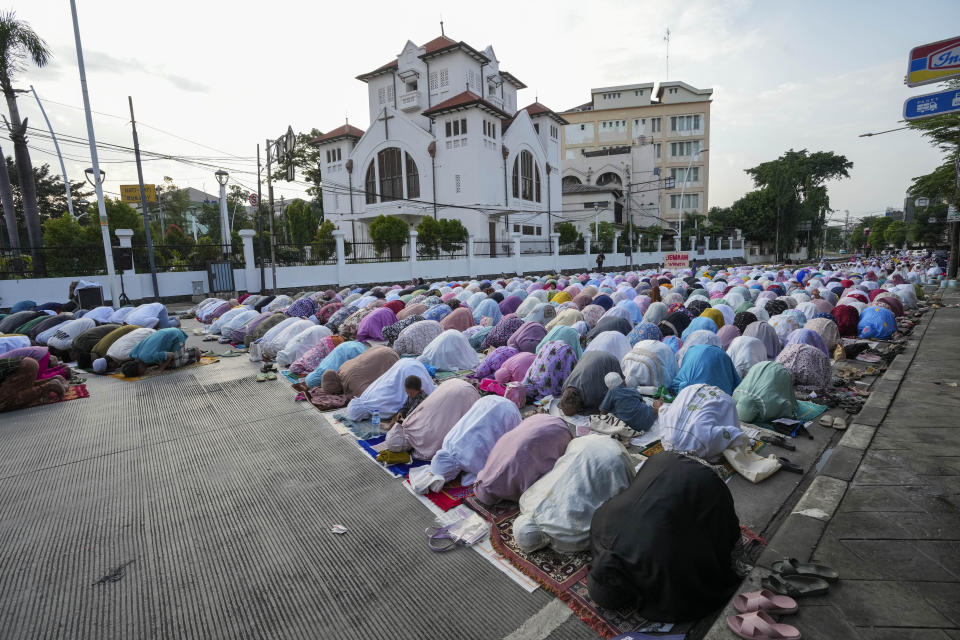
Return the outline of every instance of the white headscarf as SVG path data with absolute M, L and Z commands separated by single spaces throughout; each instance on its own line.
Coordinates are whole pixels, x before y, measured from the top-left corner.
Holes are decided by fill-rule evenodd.
M 462 470 L 464 474 L 461 483 L 465 486 L 476 482 L 476 475 L 482 470 L 495 443 L 502 435 L 516 427 L 523 420 L 514 402 L 497 395 L 489 395 L 478 400 L 445 436 L 441 449 L 436 453 L 431 463 L 431 471 L 436 475 L 444 477 L 446 481 L 453 480 Z
M 590 342 L 588 346 L 584 349 L 584 353 L 595 351 L 605 351 L 614 355 L 618 361 L 623 359 L 624 357 L 631 349 L 630 341 L 624 335 L 618 331 L 604 331 L 594 337 Z
M 404 381 L 409 375 L 414 375 L 421 379 L 421 390 L 428 395 L 433 392 L 436 386 L 423 364 L 413 358 L 402 358 L 396 362 L 385 372 L 370 384 L 360 396 L 352 399 L 347 406 L 347 416 L 352 420 L 364 420 L 370 417 L 374 409 L 378 409 L 383 417 L 396 413 L 401 408 L 408 397 L 404 388 Z
M 624 490 L 630 483 L 634 475 L 633 464 L 624 447 L 612 438 L 594 434 L 573 439 L 552 470 L 542 477 L 522 494 L 519 501 L 521 513 L 514 522 L 513 530 L 515 541 L 527 553 L 548 545 L 560 552 L 566 553 L 584 550 L 589 546 L 590 524 L 595 511 L 605 502 Z
M 627 387 L 644 386 L 665 386 L 670 384 L 678 371 L 676 356 L 670 347 L 662 342 L 654 340 L 644 340 L 637 343 L 621 360 L 621 368 L 625 378 L 625 383 Z
M 748 336 L 738 336 L 732 341 L 727 350 L 727 354 L 731 359 L 741 379 L 744 378 L 751 367 L 756 364 L 767 360 L 767 355 L 766 348 L 762 341 L 756 338 Z
M 448 329 L 433 339 L 424 349 L 418 360 L 439 370 L 447 370 L 454 371 L 468 369 L 476 369 L 478 362 L 478 354 L 470 345 L 468 338 L 460 331 L 453 329 Z
M 739 421 L 733 399 L 719 388 L 705 384 L 694 384 L 683 388 L 672 403 L 662 408 L 659 415 L 659 421 L 664 449 L 690 453 L 707 460 L 717 458 L 727 447 L 750 443 L 739 427 Z

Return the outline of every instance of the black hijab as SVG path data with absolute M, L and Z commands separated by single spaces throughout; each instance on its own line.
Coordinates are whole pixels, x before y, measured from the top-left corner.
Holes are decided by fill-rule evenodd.
M 592 564 L 587 582 L 589 594 L 601 607 L 614 610 L 635 606 L 643 617 L 660 622 L 678 622 L 698 619 L 726 603 L 740 581 L 733 569 L 731 555 L 741 534 L 732 496 L 726 485 L 710 468 L 699 462 L 673 452 L 663 452 L 652 456 L 642 467 L 628 488 L 601 506 L 594 514 L 591 525 Z
M 630 322 L 624 318 L 613 316 L 603 316 L 597 323 L 591 331 L 587 335 L 588 342 L 601 333 L 608 331 L 617 331 L 626 336 L 631 332 L 632 326 Z

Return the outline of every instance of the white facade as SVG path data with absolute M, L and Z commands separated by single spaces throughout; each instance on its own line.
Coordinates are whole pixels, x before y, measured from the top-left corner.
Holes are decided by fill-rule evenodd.
M 370 124 L 365 132 L 346 124 L 312 141 L 320 149 L 325 214 L 354 242 L 368 240 L 367 224 L 381 214 L 401 217 L 414 226 L 425 216 L 459 219 L 477 241 L 480 253 L 484 242 L 503 243 L 516 227 L 521 234 L 530 230 L 531 239 L 548 239 L 550 212 L 557 213 L 561 208 L 560 155 L 562 118 L 538 102 L 517 111 L 517 91 L 526 86 L 501 68 L 491 46 L 482 51 L 443 36 L 420 46 L 408 41 L 395 60 L 357 78 L 367 83 Z

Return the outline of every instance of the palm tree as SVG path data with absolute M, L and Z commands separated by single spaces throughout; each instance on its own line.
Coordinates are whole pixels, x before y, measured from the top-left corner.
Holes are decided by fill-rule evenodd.
M 12 80 L 17 73 L 23 70 L 30 60 L 38 67 L 46 66 L 52 56 L 45 41 L 36 34 L 28 23 L 18 19 L 14 11 L 0 12 L 0 87 L 5 97 L 10 117 L 7 127 L 14 145 L 15 157 L 28 236 L 32 248 L 34 272 L 44 275 L 45 269 L 42 251 L 42 237 L 33 168 L 26 142 L 26 120 L 21 121 L 16 94 L 20 91 L 13 88 Z

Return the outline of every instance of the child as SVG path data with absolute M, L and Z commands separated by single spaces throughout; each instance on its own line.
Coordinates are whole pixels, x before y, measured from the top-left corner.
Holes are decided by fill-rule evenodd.
M 404 383 L 404 389 L 408 397 L 406 401 L 402 407 L 393 418 L 389 424 L 388 429 L 399 423 L 415 409 L 427 396 L 422 390 L 422 384 L 420 378 L 415 375 L 410 375 L 405 378 Z

